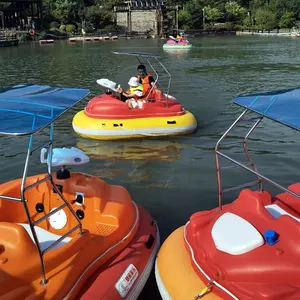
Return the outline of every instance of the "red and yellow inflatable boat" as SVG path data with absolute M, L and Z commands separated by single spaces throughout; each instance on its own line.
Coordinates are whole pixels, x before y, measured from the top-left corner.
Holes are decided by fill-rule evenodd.
M 184 109 L 182 105 L 173 97 L 169 95 L 170 80 L 171 80 L 170 74 L 165 68 L 159 60 L 160 57 L 156 55 L 136 53 L 116 53 L 118 54 L 135 55 L 141 64 L 140 57 L 145 57 L 147 62 L 153 70 L 154 74 L 161 74 L 165 72 L 164 78 L 168 79 L 167 83 L 157 77 L 155 83 L 163 93 L 154 93 L 155 97 L 150 99 L 145 98 L 142 108 L 129 108 L 127 104 L 121 101 L 119 96 L 111 93 L 111 90 L 115 91 L 115 84 L 108 93 L 99 95 L 90 100 L 85 109 L 79 112 L 74 116 L 72 124 L 75 132 L 81 136 L 94 139 L 105 140 L 124 139 L 157 136 L 165 136 L 189 134 L 195 131 L 197 127 L 197 122 L 192 113 Z M 158 71 L 153 62 L 149 62 L 151 59 L 159 63 L 158 65 L 162 70 Z

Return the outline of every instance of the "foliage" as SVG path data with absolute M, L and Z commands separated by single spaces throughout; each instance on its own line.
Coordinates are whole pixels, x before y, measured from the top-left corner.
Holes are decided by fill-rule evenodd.
M 52 23 L 51 21 L 50 28 L 58 29 L 60 25 L 58 22 L 54 21 Z
M 205 19 L 210 22 L 213 23 L 221 19 L 222 15 L 221 11 L 217 8 L 211 8 L 210 6 L 206 6 L 202 9 L 204 10 Z
M 279 27 L 282 28 L 291 28 L 295 25 L 296 21 L 296 19 L 294 13 L 290 12 L 286 11 L 288 12 L 284 12 L 284 13 L 281 17 L 278 23 Z
M 230 22 L 234 24 L 235 28 L 239 25 L 248 28 L 253 26 L 257 26 L 262 29 L 285 28 L 291 28 L 300 18 L 300 0 L 199 0 L 167 0 L 163 2 L 167 7 L 178 5 L 179 9 L 178 19 L 179 23 L 179 28 L 188 29 L 195 29 L 202 28 L 203 24 L 211 26 L 216 22 L 223 23 Z M 61 25 L 70 24 L 75 24 L 79 28 L 99 29 L 110 28 L 114 28 L 113 11 L 114 5 L 120 4 L 124 4 L 125 0 L 43 0 L 43 11 L 44 23 L 50 24 L 49 28 L 60 28 Z M 0 7 L 7 7 L 11 3 L 6 3 L 0 2 Z M 61 29 L 68 32 L 67 27 L 62 26 Z M 203 8 L 205 18 L 203 21 Z M 52 23 L 56 21 L 58 25 Z
M 67 24 L 65 28 L 66 32 L 68 33 L 72 33 L 76 31 L 76 29 L 75 25 L 71 24 Z
M 186 10 L 180 10 L 178 16 L 178 24 L 179 28 L 181 28 L 185 30 L 190 29 L 189 27 L 190 27 L 191 14 Z
M 275 28 L 276 28 L 277 24 L 276 23 L 276 15 L 273 13 L 269 11 L 264 8 L 258 8 L 255 14 L 256 25 L 259 25 L 261 29 L 269 30 Z
M 9 7 L 10 3 L 6 2 L 0 2 L 0 8 L 5 8 Z
M 243 24 L 246 28 L 250 28 L 252 24 L 250 17 L 251 16 L 246 16 L 243 20 L 242 22 Z
M 233 1 L 231 1 L 225 3 L 225 10 L 227 14 L 228 18 L 228 20 L 235 21 L 243 19 L 244 16 L 245 18 L 246 13 L 246 9 L 240 6 L 237 2 Z
M 106 26 L 110 25 L 112 22 L 112 13 L 106 11 L 102 8 L 98 6 L 91 6 L 87 8 L 85 16 L 89 23 L 90 23 L 91 27 L 98 29 L 99 28 L 103 28 Z
M 62 24 L 61 24 L 59 28 L 60 31 L 65 32 L 66 30 L 66 25 Z

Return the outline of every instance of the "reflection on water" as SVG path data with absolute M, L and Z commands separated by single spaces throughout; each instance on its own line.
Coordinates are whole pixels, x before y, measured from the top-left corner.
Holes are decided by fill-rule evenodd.
M 133 184 L 137 187 L 142 188 L 172 188 L 175 186 L 172 182 L 173 175 L 167 172 L 167 174 L 163 172 L 167 162 L 173 162 L 181 159 L 181 152 L 186 148 L 191 146 L 182 144 L 177 141 L 159 140 L 152 140 L 118 141 L 99 141 L 79 138 L 76 146 L 82 150 L 94 160 L 101 161 L 105 168 L 101 169 L 93 169 L 93 173 L 103 178 L 113 178 L 117 177 L 122 178 L 122 182 Z M 120 170 L 120 166 L 125 166 L 127 172 Z M 155 168 L 155 161 L 159 167 Z
M 103 159 L 126 160 L 152 160 L 174 161 L 180 159 L 180 153 L 184 146 L 178 142 L 174 141 L 155 140 L 151 140 L 121 141 L 116 141 L 112 142 L 108 141 L 99 141 L 84 139 L 80 139 L 77 143 L 77 147 L 84 151 L 86 154 L 91 156 L 96 159 Z
M 169 49 L 163 48 L 164 51 L 169 54 L 177 58 L 184 58 L 188 53 L 191 49 L 192 48 L 182 49 Z

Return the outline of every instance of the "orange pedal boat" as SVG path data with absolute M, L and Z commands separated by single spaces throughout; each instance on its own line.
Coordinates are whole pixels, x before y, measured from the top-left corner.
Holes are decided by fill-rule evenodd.
M 52 148 L 53 122 L 66 111 L 89 94 L 89 90 L 33 85 L 18 85 L 0 90 L 0 115 L 3 121 L 0 126 L 0 135 L 30 135 L 23 177 L 0 185 L 0 299 L 122 299 L 137 299 L 150 274 L 159 244 L 159 233 L 156 223 L 150 215 L 132 200 L 127 190 L 120 186 L 109 185 L 99 178 L 83 173 L 71 172 L 66 169 L 65 165 L 80 165 L 88 162 L 89 158 L 78 148 Z M 40 161 L 48 166 L 48 173 L 27 177 L 31 155 L 41 149 Z M 50 125 L 50 140 L 33 150 L 33 135 Z M 54 166 L 61 166 L 57 172 L 51 172 Z M 11 122 L 17 118 L 19 122 Z

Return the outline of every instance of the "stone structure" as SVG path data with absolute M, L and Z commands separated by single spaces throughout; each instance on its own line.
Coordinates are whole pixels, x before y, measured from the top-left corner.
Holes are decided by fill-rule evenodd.
M 136 1 L 132 0 L 133 1 L 128 1 L 122 5 L 116 6 L 114 8 L 114 12 L 115 24 L 124 28 L 129 32 L 146 32 L 153 31 L 155 36 L 167 36 L 172 29 L 173 25 L 173 21 L 167 16 L 167 11 L 175 11 L 175 24 L 178 24 L 178 7 L 172 8 L 166 8 L 162 0 L 140 0 Z

